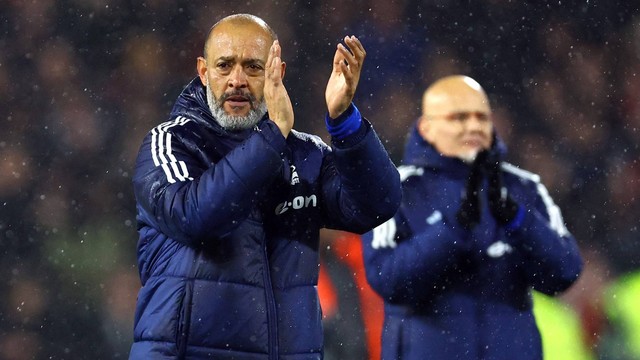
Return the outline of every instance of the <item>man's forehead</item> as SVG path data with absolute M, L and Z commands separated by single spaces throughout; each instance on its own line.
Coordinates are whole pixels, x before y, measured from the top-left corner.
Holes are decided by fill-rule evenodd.
M 242 29 L 234 30 L 226 31 L 213 32 L 207 44 L 207 48 L 209 55 L 213 58 L 227 57 L 242 58 L 259 58 L 265 61 L 271 44 L 268 34 L 252 31 L 243 31 Z
M 445 92 L 435 91 L 437 92 L 430 93 L 428 97 L 425 97 L 425 102 L 423 103 L 424 109 L 428 114 L 433 114 L 463 112 L 476 112 L 489 113 L 491 112 L 490 105 L 487 98 L 482 93 L 469 91 Z

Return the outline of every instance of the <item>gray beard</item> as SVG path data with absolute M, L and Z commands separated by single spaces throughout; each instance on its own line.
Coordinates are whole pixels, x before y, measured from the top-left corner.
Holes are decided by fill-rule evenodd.
M 214 118 L 224 129 L 233 131 L 253 128 L 262 118 L 267 112 L 266 102 L 263 100 L 259 102 L 257 107 L 252 107 L 247 115 L 243 116 L 235 116 L 227 114 L 223 107 L 223 104 L 215 98 L 210 87 L 206 86 L 207 102 L 211 112 Z

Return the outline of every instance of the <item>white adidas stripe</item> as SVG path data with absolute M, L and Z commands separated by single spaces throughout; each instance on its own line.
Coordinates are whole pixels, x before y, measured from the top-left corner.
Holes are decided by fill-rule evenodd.
M 561 236 L 565 236 L 569 234 L 569 232 L 564 223 L 564 221 L 559 208 L 554 202 L 547 189 L 541 182 L 540 176 L 525 170 L 519 168 L 511 164 L 502 162 L 502 168 L 503 170 L 525 179 L 532 181 L 536 184 L 537 190 L 545 205 L 549 217 L 550 227 L 556 231 Z
M 179 116 L 175 120 L 166 122 L 159 125 L 152 130 L 151 146 L 152 158 L 156 166 L 161 166 L 164 171 L 169 183 L 175 183 L 177 178 L 178 181 L 194 180 L 189 175 L 188 170 L 184 161 L 179 161 L 172 152 L 172 134 L 166 131 L 170 128 L 176 126 L 181 126 L 192 120 Z

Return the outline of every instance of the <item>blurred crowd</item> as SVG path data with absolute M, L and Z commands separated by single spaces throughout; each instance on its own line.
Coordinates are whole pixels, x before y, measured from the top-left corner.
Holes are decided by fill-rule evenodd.
M 612 354 L 613 311 L 607 300 L 618 280 L 640 271 L 640 241 L 639 237 L 640 193 L 640 10 L 637 3 L 620 0 L 515 1 L 511 0 L 462 1 L 440 0 L 271 1 L 101 0 L 7 0 L 0 2 L 0 157 L 0 294 L 0 359 L 126 359 L 132 335 L 133 312 L 139 281 L 135 264 L 137 234 L 131 176 L 138 146 L 148 130 L 167 119 L 170 108 L 182 88 L 196 75 L 195 65 L 209 27 L 221 17 L 236 12 L 248 12 L 264 18 L 278 33 L 287 67 L 285 83 L 296 109 L 295 129 L 320 134 L 326 141 L 324 90 L 335 46 L 346 35 L 358 35 L 368 52 L 355 103 L 380 134 L 394 160 L 399 166 L 406 132 L 420 114 L 421 93 L 433 80 L 448 74 L 466 74 L 481 82 L 491 99 L 498 131 L 509 147 L 509 161 L 541 175 L 579 243 L 587 265 L 579 282 L 561 298 L 579 317 L 588 348 L 600 359 L 633 359 L 625 352 Z M 351 341 L 362 343 L 361 335 Z M 337 256 L 325 250 L 323 256 Z

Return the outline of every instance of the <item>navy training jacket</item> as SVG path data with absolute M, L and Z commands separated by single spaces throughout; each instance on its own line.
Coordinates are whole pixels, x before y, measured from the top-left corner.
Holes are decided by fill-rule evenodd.
M 170 120 L 152 129 L 144 140 L 138 155 L 133 182 L 137 205 L 139 238 L 137 255 L 142 287 L 138 296 L 130 359 L 321 359 L 323 354 L 321 314 L 317 294 L 319 229 L 325 227 L 363 233 L 389 219 L 398 208 L 401 196 L 399 174 L 370 124 L 363 119 L 359 138 L 355 142 L 346 139 L 330 148 L 318 137 L 294 131 L 285 139 L 275 124 L 265 116 L 253 130 L 226 132 L 213 118 L 207 105 L 204 88 L 197 77 L 182 92 L 173 108 Z M 361 116 L 352 104 L 346 116 Z
M 481 191 L 481 222 L 471 231 L 465 231 L 456 223 L 456 215 L 461 203 L 470 167 L 459 159 L 442 156 L 418 134 L 415 127 L 409 137 L 400 171 L 403 182 L 403 200 L 398 212 L 391 220 L 362 236 L 367 280 L 385 300 L 385 318 L 382 342 L 382 360 L 420 360 L 424 359 L 443 360 L 469 359 L 496 360 L 542 360 L 540 335 L 532 312 L 531 288 L 553 295 L 565 290 L 576 281 L 582 269 L 582 260 L 575 240 L 565 227 L 559 208 L 555 205 L 538 176 L 502 162 L 505 185 L 515 200 L 527 209 L 521 228 L 509 233 L 497 224 L 490 212 L 485 190 Z M 505 153 L 504 143 L 498 142 L 501 153 Z

